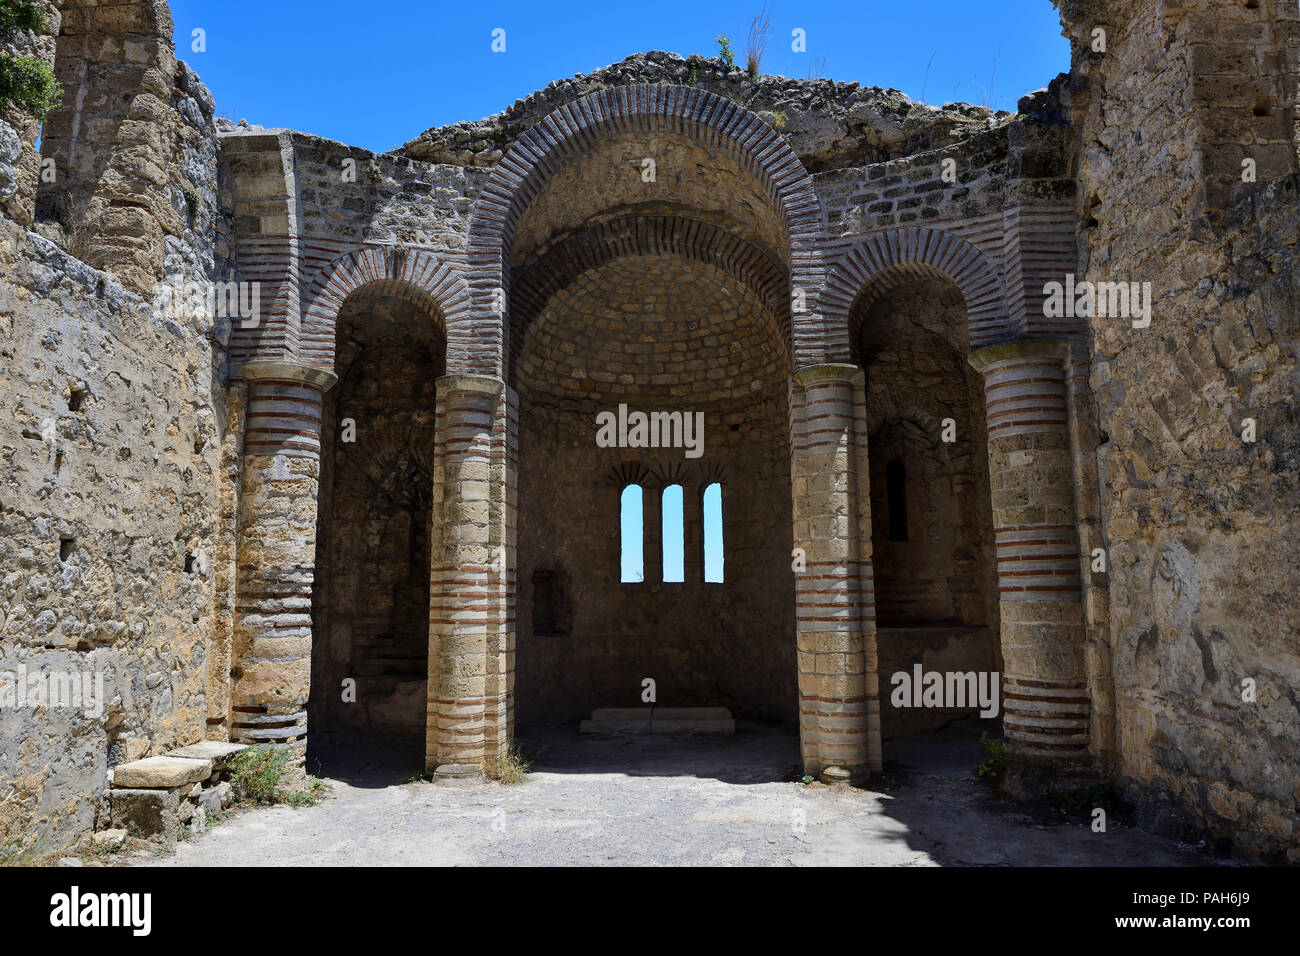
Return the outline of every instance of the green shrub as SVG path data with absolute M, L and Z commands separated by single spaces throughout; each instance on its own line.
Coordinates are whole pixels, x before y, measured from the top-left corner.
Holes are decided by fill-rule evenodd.
M 286 774 L 290 756 L 288 751 L 281 748 L 262 745 L 249 748 L 233 756 L 227 763 L 231 784 L 237 800 L 263 804 L 274 804 L 281 799 L 280 784 Z
M 731 47 L 729 37 L 721 34 L 716 38 L 719 48 L 719 57 L 727 73 L 733 72 L 737 69 L 737 65 L 734 53 Z
M 307 775 L 307 790 L 296 792 L 289 795 L 285 801 L 290 805 L 296 807 L 314 806 L 325 791 L 324 782 L 315 776 Z
M 63 89 L 54 76 L 52 69 L 42 60 L 35 58 L 0 55 L 0 109 L 15 106 L 36 117 L 41 117 L 61 104 L 63 96 Z
M 57 81 L 50 66 L 40 58 L 15 56 L 0 53 L 0 110 L 16 107 L 39 118 L 61 104 L 64 89 Z M 0 0 L 0 40 L 9 41 L 19 32 L 43 33 L 48 25 L 43 11 L 34 3 L 15 0 Z
M 697 54 L 692 54 L 687 59 L 688 71 L 686 81 L 686 86 L 694 86 L 697 80 L 698 68 L 703 58 Z
M 9 36 L 18 31 L 25 31 L 33 33 L 43 33 L 48 25 L 44 12 L 34 3 L 29 0 L 0 0 L 0 35 Z
M 988 736 L 987 733 L 981 733 L 981 740 L 985 755 L 977 769 L 977 776 L 991 783 L 996 783 L 1007 769 L 1010 763 L 1010 757 L 1002 741 Z

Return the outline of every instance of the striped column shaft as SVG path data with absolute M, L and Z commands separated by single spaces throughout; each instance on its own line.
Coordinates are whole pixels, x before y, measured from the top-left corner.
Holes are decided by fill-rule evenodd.
M 859 433 L 860 422 L 866 418 L 861 369 L 845 365 L 818 365 L 796 372 L 791 404 L 792 428 L 791 463 L 795 546 L 806 555 L 806 569 L 796 573 L 796 644 L 798 656 L 801 740 L 805 771 L 815 775 L 830 767 L 840 767 L 859 779 L 879 767 L 878 703 L 868 694 L 868 672 L 875 675 L 874 610 L 865 582 L 870 582 L 870 551 L 863 548 L 861 518 L 864 506 L 858 470 L 865 467 L 865 446 Z M 875 741 L 872 737 L 872 713 L 875 717 Z M 872 652 L 868 660 L 868 633 Z
M 514 613 L 513 606 L 514 475 L 517 464 L 517 402 L 498 378 L 452 374 L 438 381 L 431 533 L 430 651 L 427 711 L 426 764 L 431 769 L 450 764 L 477 764 L 492 773 L 508 741 L 512 723 Z
M 856 484 L 854 492 L 859 599 L 863 617 L 864 680 L 867 699 L 867 744 L 869 768 L 874 773 L 881 771 L 883 764 L 883 750 L 879 690 L 878 651 L 874 581 L 874 560 L 872 534 L 868 420 L 865 375 L 858 375 L 854 383 L 854 412 L 855 438 L 852 474 Z
M 237 579 L 232 657 L 233 661 L 231 735 L 236 742 L 285 744 L 301 755 L 305 751 L 312 640 L 311 602 L 314 573 L 323 392 L 333 384 L 335 376 L 322 370 L 283 362 L 253 362 L 243 367 L 247 390 L 241 503 L 237 547 Z
M 1035 758 L 1073 758 L 1085 755 L 1089 740 L 1089 711 L 1083 653 L 1084 632 L 1079 534 L 1075 505 L 1075 473 L 1070 438 L 1064 344 L 1028 340 L 987 347 L 972 354 L 971 362 L 984 376 L 990 477 L 996 545 L 1004 675 L 1004 731 L 1014 750 Z
M 517 486 L 519 452 L 518 435 L 519 408 L 517 396 L 513 389 L 502 387 L 493 418 L 490 460 L 490 517 L 493 547 L 500 557 L 493 562 L 490 577 L 484 736 L 485 770 L 495 776 L 500 761 L 512 744 L 514 732 L 514 669 L 516 642 Z

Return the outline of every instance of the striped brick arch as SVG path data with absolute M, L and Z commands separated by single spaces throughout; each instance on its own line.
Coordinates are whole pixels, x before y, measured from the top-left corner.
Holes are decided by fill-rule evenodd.
M 790 285 L 807 291 L 806 305 L 792 321 L 792 340 L 796 366 L 820 362 L 824 354 L 823 333 L 814 298 L 825 278 L 819 241 L 824 230 L 820 200 L 803 165 L 783 138 L 760 118 L 733 101 L 697 88 L 660 84 L 642 84 L 602 89 L 558 108 L 520 137 L 494 170 L 476 205 L 468 248 L 469 279 L 474 303 L 469 321 L 475 333 L 448 351 L 449 372 L 503 376 L 506 316 L 511 315 L 507 298 L 510 249 L 517 222 L 551 177 L 569 160 L 593 148 L 603 137 L 628 132 L 671 132 L 686 135 L 705 145 L 725 152 L 762 185 L 781 219 L 787 246 Z
M 785 269 L 754 245 L 718 227 L 684 217 L 632 215 L 613 219 L 563 239 L 523 272 L 512 287 L 509 368 L 513 369 L 522 352 L 527 331 L 553 296 L 587 272 L 625 255 L 675 255 L 699 262 L 711 264 L 749 288 L 765 306 L 778 324 L 788 358 L 791 345 L 789 287 Z
M 362 248 L 335 259 L 319 272 L 311 285 L 296 342 L 299 359 L 309 366 L 332 369 L 335 351 L 335 328 L 339 313 L 349 296 L 363 288 L 372 293 L 395 297 L 409 302 L 436 319 L 447 336 L 450 350 L 452 337 L 465 332 L 464 318 L 469 312 L 469 288 L 463 277 L 432 253 L 425 250 L 410 249 L 400 253 L 391 246 Z
M 957 286 L 967 306 L 970 349 L 1015 337 L 1015 331 L 1007 310 L 1004 283 L 994 263 L 974 245 L 950 233 L 924 226 L 874 232 L 851 246 L 832 263 L 828 283 L 819 301 L 825 316 L 829 347 L 842 359 L 851 355 L 860 331 L 860 323 L 870 305 L 896 287 L 918 278 L 947 278 Z

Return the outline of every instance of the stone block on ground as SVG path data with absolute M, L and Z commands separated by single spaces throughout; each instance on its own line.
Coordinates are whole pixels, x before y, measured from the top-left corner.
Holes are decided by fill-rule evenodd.
M 233 790 L 229 783 L 223 782 L 204 789 L 198 798 L 198 806 L 208 814 L 218 813 L 230 805 L 233 801 Z
M 608 734 L 631 733 L 650 733 L 650 708 L 604 708 L 593 711 L 591 718 L 580 723 L 580 733 L 599 733 Z
M 143 838 L 161 834 L 174 835 L 179 821 L 178 816 L 180 802 L 178 792 L 173 789 L 115 789 L 108 793 L 111 829 L 125 829 L 130 835 Z
M 580 725 L 580 733 L 629 734 L 649 733 L 653 734 L 690 732 L 733 734 L 736 726 L 728 709 L 719 707 L 687 708 L 652 707 L 648 708 L 605 708 L 594 711 L 590 720 L 583 720 Z

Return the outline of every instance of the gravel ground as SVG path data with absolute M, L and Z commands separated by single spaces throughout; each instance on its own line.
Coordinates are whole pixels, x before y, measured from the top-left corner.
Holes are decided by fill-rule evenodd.
M 1069 818 L 993 795 L 970 774 L 980 757 L 977 727 L 963 725 L 886 747 L 887 775 L 868 790 L 831 789 L 791 782 L 798 742 L 789 732 L 741 722 L 734 736 L 582 737 L 570 727 L 540 729 L 524 737 L 524 750 L 535 758 L 532 772 L 522 785 L 485 784 L 463 788 L 406 781 L 419 765 L 419 757 L 375 749 L 334 751 L 323 762 L 320 774 L 331 786 L 330 796 L 311 808 L 274 807 L 244 811 L 161 855 L 141 852 L 124 861 L 129 865 L 167 866 L 358 865 L 878 865 L 911 866 L 1011 865 L 1203 865 L 1221 862 L 1206 853 L 1112 822 L 1106 833 L 1092 833 L 1086 809 Z

